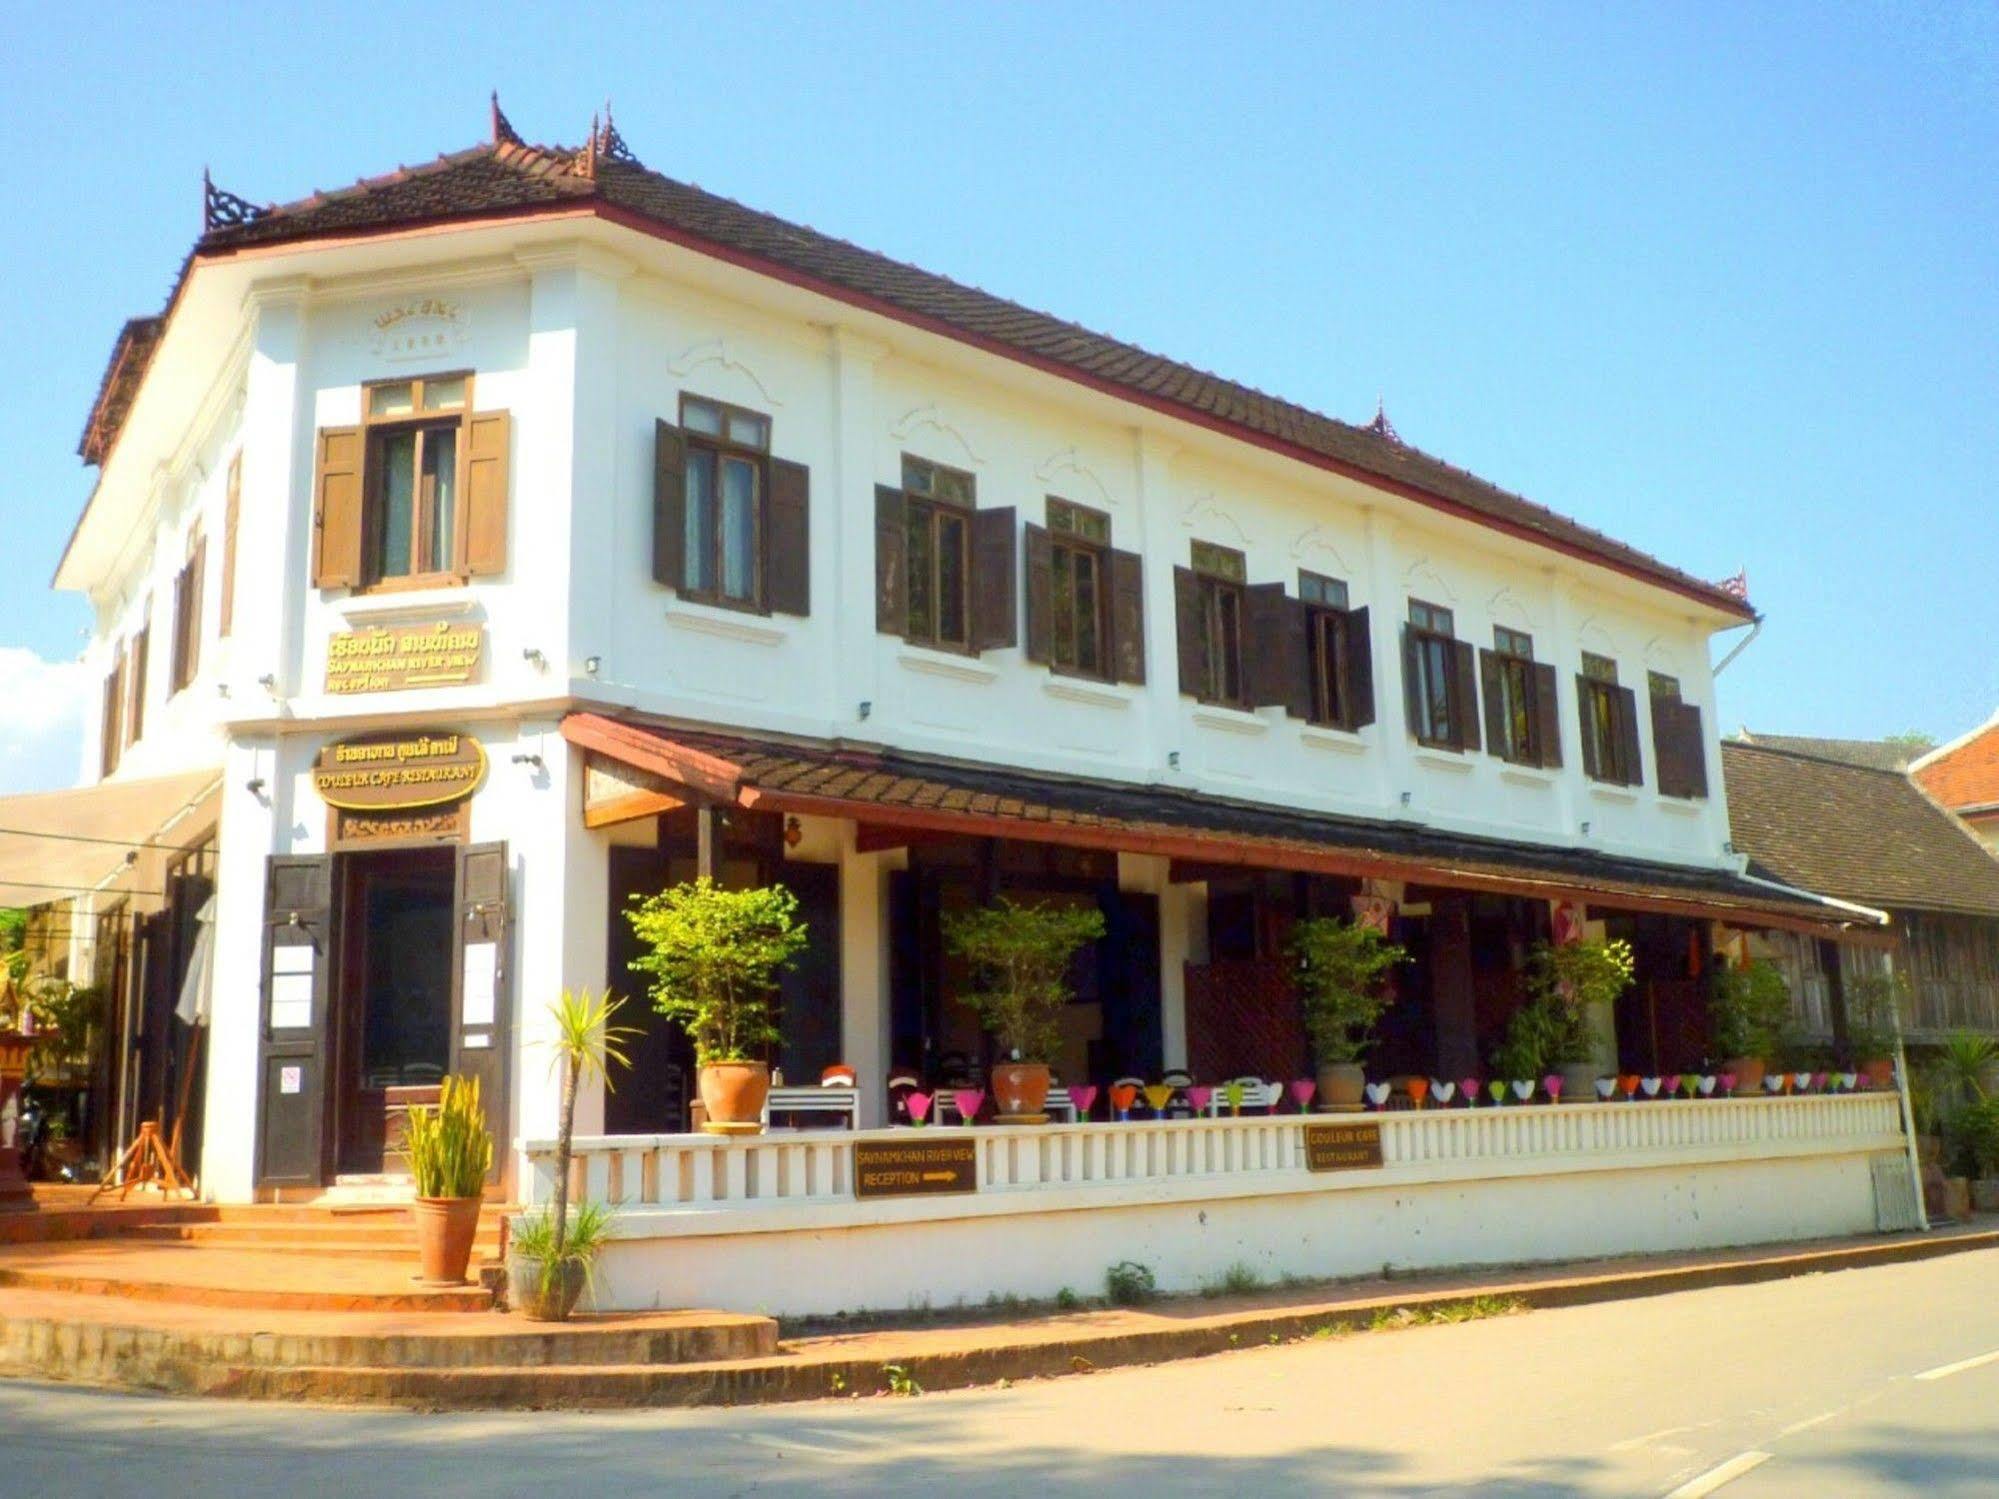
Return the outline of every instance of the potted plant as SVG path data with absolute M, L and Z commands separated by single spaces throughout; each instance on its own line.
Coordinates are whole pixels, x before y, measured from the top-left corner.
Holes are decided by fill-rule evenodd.
M 1951 1197 L 1957 1199 L 1952 1215 L 1961 1217 L 1960 1207 L 1973 1204 L 1981 1211 L 1999 1211 L 1999 1147 L 1999 1099 L 1982 1098 L 1956 1106 L 1946 1117 L 1943 1124 L 1944 1166 Z
M 1791 1016 L 1789 992 L 1781 973 L 1769 960 L 1757 959 L 1741 967 L 1722 966 L 1713 973 L 1709 1005 L 1711 1053 L 1722 1059 L 1720 1070 L 1734 1075 L 1736 1094 L 1747 1096 L 1760 1092 L 1769 1059 L 1783 1047 Z
M 584 1203 L 572 1215 L 568 1202 L 576 1105 L 581 1084 L 594 1076 L 609 1093 L 613 1088 L 609 1068 L 630 1066 L 622 1046 L 637 1030 L 614 1023 L 624 999 L 567 989 L 548 1010 L 555 1030 L 548 1043 L 553 1054 L 551 1066 L 561 1073 L 561 1097 L 553 1200 L 547 1211 L 515 1220 L 509 1246 L 509 1290 L 511 1304 L 532 1320 L 566 1321 L 573 1311 L 608 1236 L 611 1212 L 601 1203 Z
M 1389 941 L 1375 928 L 1330 917 L 1301 919 L 1293 928 L 1288 947 L 1297 965 L 1296 986 L 1317 1070 L 1316 1090 L 1321 1107 L 1331 1111 L 1357 1111 L 1363 1107 L 1365 1073 L 1360 1061 L 1374 1041 L 1374 1028 L 1390 1000 L 1383 981 L 1390 969 L 1408 960 L 1406 949 Z
M 1562 945 L 1538 942 L 1529 955 L 1526 984 L 1531 1000 L 1548 1004 L 1552 1011 L 1541 1028 L 1547 1039 L 1546 1070 L 1562 1074 L 1562 1095 L 1578 1102 L 1592 1098 L 1598 1071 L 1592 1060 L 1594 1048 L 1593 1017 L 1607 1012 L 1634 981 L 1635 957 L 1628 942 L 1617 939 L 1581 941 Z
M 782 885 L 730 890 L 703 876 L 636 901 L 627 916 L 646 951 L 630 965 L 652 975 L 651 995 L 655 1008 L 684 1027 L 694 1045 L 706 1132 L 728 1134 L 760 1132 L 769 1086 L 768 1051 L 780 1039 L 772 1008 L 778 976 L 806 941 L 807 928 L 796 920 L 797 901 Z
M 30 954 L 23 948 L 26 914 L 9 910 L 7 923 L 0 927 L 0 1201 L 17 1202 L 30 1198 L 30 1189 L 22 1168 L 19 1129 L 21 1095 L 40 1028 L 48 1022 L 50 1000 L 57 990 L 68 988 L 62 980 L 37 972 Z
M 975 975 L 975 986 L 964 995 L 1005 1057 L 991 1069 L 991 1083 L 1001 1123 L 1045 1122 L 1044 1106 L 1051 1079 L 1048 1061 L 1060 1043 L 1059 1016 L 1070 998 L 1069 965 L 1079 947 L 1104 936 L 1104 919 L 1100 911 L 1045 903 L 1021 904 L 1002 896 L 990 907 L 946 914 L 942 930 L 948 949 L 967 961 Z
M 1513 1083 L 1516 1096 L 1524 1103 L 1564 1056 L 1586 1054 L 1588 1040 L 1577 1013 L 1557 997 L 1542 995 L 1530 998 L 1513 1012 L 1502 1041 L 1490 1058 L 1494 1080 Z
M 1881 972 L 1850 979 L 1844 987 L 1847 1053 L 1851 1066 L 1866 1075 L 1871 1085 L 1881 1089 L 1893 1086 L 1898 1011 L 1904 986 L 1897 976 Z
M 484 1186 L 493 1161 L 493 1143 L 481 1101 L 478 1078 L 447 1076 L 442 1081 L 437 1106 L 412 1106 L 405 1117 L 400 1150 L 415 1180 L 416 1199 L 412 1205 L 423 1282 L 434 1285 L 463 1285 L 483 1201 Z

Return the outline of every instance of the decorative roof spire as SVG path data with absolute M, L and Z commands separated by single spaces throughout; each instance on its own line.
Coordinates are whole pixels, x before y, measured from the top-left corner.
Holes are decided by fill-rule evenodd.
M 1364 429 L 1398 445 L 1404 445 L 1396 429 L 1385 413 L 1385 404 L 1383 398 L 1378 396 L 1376 413 L 1373 419 L 1365 425 Z
M 496 89 L 491 94 L 491 138 L 494 145 L 506 144 L 518 146 L 526 144 L 501 108 Z
M 219 188 L 213 183 L 208 168 L 203 169 L 203 232 L 250 223 L 265 216 L 271 211 L 270 207 L 257 205 L 235 194 Z
M 638 165 L 637 158 L 616 128 L 613 118 L 611 101 L 607 98 L 604 108 L 602 133 L 598 148 L 601 156 L 605 159 Z

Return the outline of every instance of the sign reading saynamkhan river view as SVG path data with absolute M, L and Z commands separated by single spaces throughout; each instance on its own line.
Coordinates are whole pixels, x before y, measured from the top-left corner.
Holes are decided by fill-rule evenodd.
M 488 761 L 482 746 L 468 735 L 437 733 L 333 742 L 322 749 L 312 773 L 315 788 L 328 806 L 361 811 L 432 807 L 467 797 L 482 782 Z
M 332 696 L 471 683 L 477 671 L 483 646 L 484 626 L 440 621 L 412 626 L 375 627 L 336 634 L 329 638 L 324 690 Z
M 901 1141 L 858 1141 L 854 1148 L 854 1195 L 861 1199 L 886 1197 L 973 1193 L 977 1190 L 976 1145 L 970 1137 Z

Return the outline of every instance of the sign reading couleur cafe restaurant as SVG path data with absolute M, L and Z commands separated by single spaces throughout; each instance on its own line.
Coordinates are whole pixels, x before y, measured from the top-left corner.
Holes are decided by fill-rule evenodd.
M 452 732 L 341 741 L 324 746 L 311 774 L 316 791 L 330 807 L 361 811 L 431 807 L 461 800 L 475 790 L 484 777 L 487 761 L 483 747 L 469 736 Z
M 377 627 L 334 634 L 328 639 L 324 689 L 330 696 L 467 684 L 475 677 L 483 646 L 484 626 L 438 622 L 411 626 Z

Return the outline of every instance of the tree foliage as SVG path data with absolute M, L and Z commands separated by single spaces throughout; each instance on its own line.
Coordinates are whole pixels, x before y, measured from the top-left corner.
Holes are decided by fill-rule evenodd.
M 1384 981 L 1389 970 L 1407 961 L 1410 954 L 1374 928 L 1329 917 L 1301 919 L 1292 929 L 1288 948 L 1297 964 L 1296 984 L 1313 1053 L 1320 1065 L 1357 1063 L 1374 1041 L 1373 1029 L 1390 1000 Z
M 942 931 L 948 948 L 971 964 L 975 986 L 963 996 L 1004 1051 L 1017 1060 L 1046 1063 L 1059 1047 L 1059 1017 L 1070 996 L 1067 968 L 1079 947 L 1103 937 L 1105 926 L 1102 912 L 1045 903 L 1021 904 L 1003 896 L 989 907 L 945 914 Z
M 1713 976 L 1709 1006 L 1711 1048 L 1717 1061 L 1743 1057 L 1768 1059 L 1783 1049 L 1791 1028 L 1791 1007 L 1789 989 L 1780 970 L 1768 959 L 1756 959 L 1744 967 L 1724 965 Z
M 635 897 L 627 918 L 647 951 L 631 963 L 633 969 L 651 974 L 650 994 L 656 1009 L 683 1026 L 691 1038 L 700 1064 L 761 1060 L 779 1038 L 773 1004 L 779 973 L 790 965 L 807 938 L 807 927 L 796 919 L 797 901 L 791 891 L 780 885 L 731 891 L 705 876 L 646 897 Z

